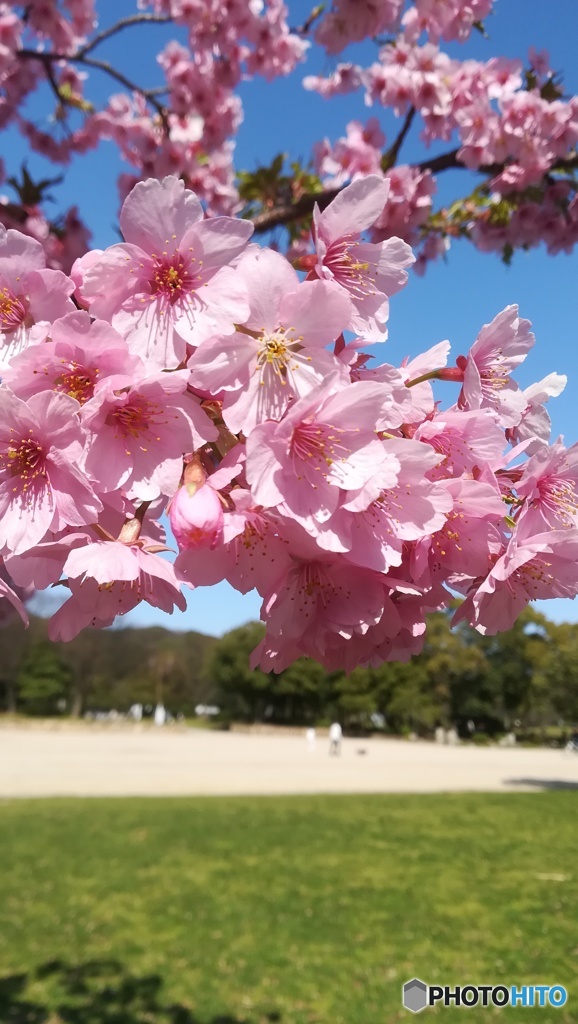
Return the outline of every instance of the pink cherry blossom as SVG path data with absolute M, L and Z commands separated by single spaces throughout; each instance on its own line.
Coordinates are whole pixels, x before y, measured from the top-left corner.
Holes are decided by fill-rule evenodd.
M 404 541 L 413 541 L 442 529 L 453 506 L 453 500 L 447 489 L 427 479 L 428 471 L 439 462 L 439 455 L 420 442 L 392 438 L 383 442 L 383 460 L 365 486 L 357 490 L 351 490 L 344 496 L 342 505 L 333 516 L 327 528 L 322 531 L 318 542 L 322 547 L 344 551 L 346 559 L 358 565 L 386 572 L 392 567 L 401 565 Z
M 212 550 L 216 547 L 223 529 L 223 507 L 216 491 L 208 482 L 197 488 L 185 484 L 179 488 L 171 500 L 169 514 L 171 528 L 181 550 L 208 546 Z
M 442 460 L 428 472 L 431 479 L 436 479 L 451 476 L 471 475 L 477 467 L 481 468 L 485 463 L 493 463 L 501 457 L 504 449 L 504 433 L 493 410 L 483 409 L 468 412 L 455 409 L 440 413 L 431 420 L 424 420 L 418 427 L 413 435 L 414 439 L 423 441 L 431 445 L 434 450 L 443 456 Z
M 518 520 L 520 531 L 525 535 L 533 535 L 549 528 L 556 531 L 564 527 L 578 527 L 578 445 L 574 445 L 567 449 L 560 441 L 548 447 L 544 444 L 528 460 L 523 467 L 520 477 L 515 486 L 516 493 L 520 498 L 525 499 Z
M 374 356 L 360 351 L 364 343 L 360 338 L 343 347 L 338 353 L 339 360 L 349 367 L 351 381 L 365 381 L 380 382 L 383 386 L 382 429 L 387 430 L 396 429 L 412 418 L 414 402 L 412 393 L 413 389 L 407 388 L 407 376 L 404 371 L 385 363 L 374 367 L 366 365 Z
M 230 493 L 231 510 L 224 513 L 222 534 L 219 543 L 213 551 L 206 548 L 180 551 L 175 564 L 178 572 L 195 586 L 211 585 L 225 579 L 241 593 L 247 593 L 254 588 L 263 596 L 269 591 L 272 578 L 279 576 L 285 571 L 289 563 L 287 543 L 283 536 L 283 523 L 279 518 L 256 505 L 249 491 L 244 488 L 235 487 Z
M 465 359 L 461 356 L 457 363 L 464 372 L 463 384 L 458 401 L 459 408 L 466 409 L 494 408 L 498 414 L 500 422 L 504 427 L 513 427 L 519 422 L 526 408 L 527 403 L 517 384 L 511 378 L 512 371 L 524 361 L 535 340 L 528 321 L 519 318 L 517 305 L 510 305 L 498 314 L 490 324 L 483 327 Z
M 82 546 L 92 542 L 94 538 L 91 532 L 87 530 L 81 531 L 68 528 L 57 533 L 50 531 L 46 534 L 45 539 L 31 548 L 18 555 L 11 555 L 4 561 L 12 578 L 19 586 L 28 587 L 34 590 L 43 590 L 61 581 L 63 567 L 71 548 Z
M 445 367 L 450 349 L 450 344 L 447 340 L 434 346 L 411 360 L 405 359 L 400 368 L 403 378 L 408 385 L 408 391 L 411 398 L 412 408 L 411 413 L 406 416 L 405 422 L 409 424 L 418 424 L 431 417 L 435 408 L 433 390 L 430 380 L 421 378 L 426 378 L 440 368 Z
M 182 611 L 187 607 L 180 583 L 170 562 L 145 548 L 146 538 L 142 538 L 140 544 L 129 545 L 118 541 L 98 541 L 71 551 L 64 565 L 72 595 L 52 617 L 49 624 L 50 639 L 68 641 L 89 625 L 101 627 L 112 624 L 117 615 L 124 615 L 142 601 L 171 614 L 176 606 Z
M 36 153 L 63 164 L 109 140 L 126 165 L 118 181 L 124 242 L 88 253 L 88 232 L 74 209 L 52 222 L 43 208 L 47 182 L 34 182 L 25 167 L 17 184 L 0 161 L 0 174 L 18 197 L 0 196 L 0 598 L 23 614 L 21 587 L 64 587 L 70 596 L 50 624 L 51 637 L 67 640 L 87 626 L 105 627 L 144 600 L 166 611 L 185 607 L 181 587 L 227 580 L 241 592 L 259 591 L 266 634 L 253 660 L 266 671 L 279 671 L 304 654 L 340 672 L 413 657 L 425 643 L 427 613 L 449 609 L 457 592 L 465 597 L 458 616 L 488 634 L 506 627 L 532 598 L 578 593 L 578 446 L 552 443 L 545 404 L 566 382 L 555 373 L 522 392 L 515 377 L 534 340 L 513 305 L 484 327 L 469 352 L 448 366 L 449 341 L 408 359 L 380 364 L 368 346 L 385 339 L 392 297 L 406 282 L 410 263 L 418 274 L 448 252 L 452 239 L 468 237 L 481 251 L 498 251 L 507 261 L 515 249 L 543 244 L 549 253 L 572 250 L 578 242 L 578 198 L 573 176 L 578 138 L 578 98 L 565 95 L 546 55 L 531 53 L 528 72 L 519 60 L 446 53 L 441 40 L 463 42 L 493 8 L 493 0 L 338 0 L 291 29 L 284 0 L 139 0 L 138 8 L 179 26 L 179 40 L 162 41 L 160 89 L 117 77 L 118 92 L 92 108 L 100 93 L 89 88 L 88 71 L 108 69 L 86 55 L 100 42 L 94 0 L 35 0 L 26 10 L 0 3 L 0 129 L 15 126 Z M 359 90 L 374 116 L 349 122 L 341 136 L 314 146 L 314 164 L 280 155 L 268 166 L 237 174 L 234 139 L 243 120 L 244 83 L 259 73 L 269 80 L 294 70 L 314 39 L 331 54 L 366 39 L 353 61 L 304 78 L 305 87 L 327 97 Z M 481 185 L 462 200 L 446 191 L 433 209 L 438 173 L 444 169 L 457 178 L 479 173 Z M 41 125 L 30 118 L 40 87 L 49 95 L 55 114 Z M 167 511 L 179 550 L 174 566 L 164 555 Z M 250 218 L 270 239 L 270 249 L 250 243 Z M 103 30 L 107 39 L 121 27 L 127 42 L 136 16 Z M 432 149 L 423 160 L 416 154 L 418 142 Z
M 361 640 L 364 649 L 354 653 L 357 657 L 357 664 L 377 667 L 387 661 L 406 662 L 421 652 L 426 636 L 425 606 L 423 597 L 396 591 L 393 596 L 395 601 L 394 607 L 401 626 L 391 637 L 389 629 L 384 629 L 384 620 L 387 627 L 389 615 L 386 609 L 383 618 L 375 627 L 371 627 Z M 345 652 L 349 662 L 350 656 L 349 652 L 352 644 Z M 428 610 L 433 610 L 433 606 L 428 606 Z M 359 643 L 357 636 L 355 640 Z
M 194 397 L 186 393 L 188 371 L 177 371 L 170 373 L 155 374 L 136 382 L 129 376 L 108 377 L 96 388 L 94 396 L 81 409 L 81 420 L 88 433 L 89 441 L 84 459 L 84 469 L 99 481 L 99 487 L 104 492 L 123 487 L 129 497 L 141 500 L 155 500 L 160 494 L 171 495 L 177 490 L 182 470 L 183 456 L 199 447 L 202 443 L 216 439 L 217 431 Z
M 25 400 L 42 390 L 50 390 L 69 395 L 82 404 L 93 397 L 96 384 L 108 377 L 120 374 L 144 376 L 144 366 L 138 357 L 130 354 L 125 341 L 108 323 L 96 320 L 92 321 L 85 311 L 76 311 L 54 321 L 50 331 L 50 339 L 42 344 L 33 345 L 13 359 L 2 377 L 17 395 Z
M 247 478 L 256 502 L 265 507 L 281 506 L 282 511 L 315 530 L 314 521 L 324 522 L 334 513 L 343 492 L 364 487 L 385 460 L 383 446 L 374 433 L 381 425 L 381 413 L 386 400 L 382 386 L 368 381 L 355 382 L 335 392 L 339 378 L 333 377 L 313 396 L 296 401 L 280 423 L 266 422 L 256 427 L 247 438 Z
M 102 505 L 94 493 L 91 482 L 77 466 L 83 452 L 85 437 L 78 418 L 79 403 L 65 395 L 45 392 L 32 396 L 26 404 L 4 386 L 0 388 L 0 551 L 19 554 L 39 543 L 49 530 L 59 530 L 66 526 L 79 526 L 95 521 Z
M 567 376 L 555 373 L 551 373 L 539 382 L 530 386 L 523 391 L 523 396 L 527 403 L 520 422 L 508 432 L 509 439 L 514 443 L 535 438 L 539 441 L 549 442 L 551 432 L 551 420 L 545 406 L 550 397 L 557 397 L 565 388 L 567 381 Z
M 340 192 L 322 213 L 316 205 L 314 212 L 314 220 L 317 261 L 312 269 L 323 279 L 336 281 L 352 298 L 352 315 L 347 328 L 363 335 L 366 342 L 384 341 L 389 310 L 388 297 L 401 289 L 407 281 L 407 268 L 416 260 L 409 246 L 399 238 L 392 238 L 380 243 L 369 243 L 362 240 L 361 234 L 372 226 L 383 211 L 389 192 L 389 183 L 382 178 L 372 175 L 354 182 Z
M 235 323 L 243 322 L 248 312 L 246 292 L 238 276 L 226 265 L 245 248 L 253 227 L 248 222 L 226 218 L 202 219 L 201 205 L 195 194 L 185 189 L 183 182 L 174 177 L 167 177 L 161 182 L 154 180 L 138 183 L 125 201 L 120 220 L 125 243 L 109 247 L 99 260 L 76 270 L 82 277 L 81 289 L 93 316 L 107 320 L 126 338 L 129 348 L 153 369 L 176 368 L 185 356 L 187 343 L 196 345 L 213 333 L 233 333 Z
M 379 621 L 383 613 L 386 593 L 378 575 L 368 570 L 344 565 L 336 560 L 327 557 L 314 560 L 296 560 L 285 576 L 279 579 L 263 605 L 262 615 L 267 622 L 267 636 L 292 645 L 297 643 L 300 650 L 323 663 L 329 639 L 336 636 L 346 640 Z M 267 671 L 267 657 L 261 659 L 262 667 Z M 291 647 L 289 662 L 295 658 Z
M 341 364 L 323 347 L 334 342 L 349 323 L 351 303 L 335 284 L 323 281 L 300 283 L 296 273 L 282 256 L 267 249 L 245 255 L 237 266 L 237 275 L 246 283 L 250 306 L 250 315 L 232 336 L 209 339 L 200 346 L 189 361 L 192 385 L 215 394 L 223 391 L 223 418 L 231 430 L 248 432 L 266 419 L 279 420 L 293 399 L 305 396 L 320 386 L 330 373 L 339 370 Z
M 15 230 L 4 230 L 0 224 L 0 371 L 6 370 L 14 356 L 30 345 L 44 340 L 49 332 L 51 322 L 74 308 L 70 299 L 74 285 L 61 271 L 46 269 L 46 256 L 40 243 Z
M 511 628 L 519 615 L 531 600 L 547 599 L 557 597 L 575 597 L 578 592 L 578 529 L 568 529 L 539 534 L 520 541 L 513 537 L 504 554 L 500 556 L 489 574 L 479 585 L 475 584 L 454 617 L 454 622 L 464 619 L 484 635 L 493 635 Z
M 443 481 L 442 485 L 451 497 L 453 506 L 442 528 L 430 536 L 419 539 L 412 556 L 412 568 L 414 579 L 419 582 L 425 577 L 447 579 L 455 574 L 471 577 L 485 576 L 491 568 L 494 559 L 501 553 L 503 546 L 506 508 L 498 490 L 492 486 L 479 480 L 461 478 Z
M 395 28 L 403 7 L 403 0 L 383 0 L 378 5 L 370 0 L 336 0 L 326 14 L 316 32 L 316 41 L 325 47 L 330 54 L 338 53 L 348 44 L 353 41 L 360 41 L 365 38 L 389 32 Z

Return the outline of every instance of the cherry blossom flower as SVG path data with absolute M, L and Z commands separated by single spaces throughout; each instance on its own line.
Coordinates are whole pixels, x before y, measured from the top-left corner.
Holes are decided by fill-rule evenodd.
M 523 467 L 521 474 L 515 485 L 516 495 L 525 500 L 518 519 L 518 524 L 521 532 L 525 535 L 533 535 L 546 529 L 559 530 L 565 527 L 578 527 L 578 445 L 574 445 L 567 449 L 560 441 L 548 447 L 544 444 L 528 460 Z
M 85 437 L 78 419 L 78 403 L 67 396 L 45 391 L 23 402 L 2 385 L 0 389 L 0 549 L 4 553 L 19 554 L 39 543 L 49 530 L 59 530 L 66 526 L 79 526 L 95 521 L 102 506 L 85 474 L 77 466 L 83 452 Z
M 519 543 L 514 536 L 504 554 L 499 557 L 488 576 L 478 585 L 474 585 L 454 617 L 454 623 L 464 619 L 483 635 L 492 635 L 510 629 L 519 615 L 530 601 L 560 597 L 575 597 L 578 592 L 578 529 L 569 529 L 543 533 L 523 539 Z
M 117 541 L 99 541 L 71 550 L 64 566 L 72 595 L 52 617 L 49 624 L 50 639 L 69 641 L 88 625 L 101 627 L 112 624 L 117 615 L 124 615 L 143 601 L 170 614 L 176 608 L 183 611 L 187 605 L 171 562 L 146 549 L 146 537 L 137 544 L 130 545 Z
M 464 375 L 463 383 L 458 402 L 459 408 L 466 409 L 494 408 L 498 414 L 500 423 L 505 427 L 515 427 L 524 414 L 527 403 L 517 384 L 511 378 L 512 371 L 522 363 L 535 341 L 528 321 L 519 318 L 517 305 L 510 305 L 498 314 L 491 323 L 482 328 L 467 357 L 459 357 L 458 364 Z
M 551 420 L 545 406 L 550 397 L 557 397 L 565 388 L 567 381 L 567 376 L 555 373 L 551 373 L 539 382 L 530 386 L 522 392 L 527 404 L 521 419 L 508 433 L 509 439 L 514 443 L 534 439 L 538 441 L 548 442 L 551 434 Z
M 411 360 L 405 359 L 400 368 L 401 375 L 408 386 L 408 392 L 411 398 L 412 410 L 404 419 L 407 424 L 418 424 L 431 417 L 435 409 L 433 390 L 429 378 L 437 369 L 445 367 L 450 349 L 450 344 L 447 340 L 434 346 Z
M 378 575 L 368 570 L 345 565 L 335 559 L 318 557 L 314 560 L 296 560 L 285 576 L 278 579 L 270 595 L 264 602 L 262 614 L 267 624 L 267 636 L 290 645 L 296 644 L 303 653 L 323 662 L 329 639 L 335 636 L 347 641 L 357 633 L 364 633 L 370 625 L 377 623 L 383 614 L 386 594 Z M 289 662 L 295 659 L 290 646 Z M 260 663 L 267 670 L 265 658 Z
M 5 563 L 10 575 L 19 586 L 28 587 L 34 590 L 42 590 L 60 582 L 64 565 L 71 549 L 91 543 L 94 539 L 90 530 L 67 529 L 56 532 L 49 531 L 40 543 L 18 555 L 11 555 L 5 559 Z
M 434 450 L 443 456 L 442 460 L 427 473 L 432 480 L 450 476 L 471 475 L 477 467 L 481 467 L 486 463 L 494 464 L 501 456 L 504 449 L 504 433 L 493 410 L 485 409 L 468 412 L 455 409 L 440 413 L 432 420 L 424 420 L 417 428 L 413 435 L 414 439 L 423 441 L 431 445 Z
M 358 565 L 386 572 L 392 567 L 401 565 L 404 541 L 413 541 L 442 529 L 453 506 L 453 500 L 446 488 L 427 480 L 428 471 L 439 462 L 439 455 L 419 442 L 392 438 L 383 442 L 383 464 L 375 468 L 374 473 L 365 486 L 357 490 L 351 490 L 344 496 L 341 508 L 336 511 L 327 527 L 322 530 L 318 543 L 323 547 L 344 551 L 346 559 Z
M 375 432 L 381 426 L 381 411 L 385 401 L 381 384 L 362 381 L 348 385 L 335 393 L 339 378 L 333 377 L 312 397 L 308 396 L 294 403 L 280 424 L 269 421 L 256 426 L 247 439 L 247 478 L 256 502 L 265 507 L 279 506 L 282 512 L 315 529 L 315 520 L 321 523 L 327 520 L 337 508 L 341 493 L 364 487 L 385 460 L 384 449 Z
M 228 218 L 203 219 L 199 200 L 179 179 L 169 176 L 161 182 L 154 180 L 138 183 L 124 202 L 119 223 L 126 242 L 107 248 L 100 259 L 77 263 L 74 274 L 81 280 L 82 295 L 89 303 L 91 315 L 108 321 L 126 338 L 129 349 L 145 361 L 151 370 L 177 367 L 185 357 L 187 343 L 197 345 L 212 333 L 233 334 L 235 323 L 243 322 L 248 313 L 246 292 L 239 278 L 227 264 L 244 249 L 252 232 L 252 225 L 245 221 Z
M 84 459 L 84 468 L 99 481 L 99 487 L 104 492 L 123 487 L 128 497 L 146 501 L 155 499 L 161 494 L 172 495 L 177 489 L 182 471 L 183 456 L 199 447 L 204 442 L 217 439 L 217 431 L 194 397 L 186 393 L 188 371 L 177 371 L 170 373 L 155 374 L 136 382 L 129 376 L 108 377 L 96 388 L 94 397 L 81 408 L 81 419 L 90 437 Z
M 470 577 L 485 576 L 503 549 L 506 507 L 498 490 L 494 487 L 480 480 L 462 478 L 439 482 L 452 498 L 452 505 L 445 522 L 440 530 L 418 540 L 412 555 L 412 575 L 417 582 L 429 577 L 445 579 L 461 574 Z
M 351 296 L 353 311 L 347 328 L 362 335 L 366 342 L 385 340 L 389 306 L 388 297 L 396 293 L 406 284 L 408 276 L 406 268 L 416 261 L 411 248 L 399 238 L 391 238 L 378 244 L 362 241 L 362 233 L 372 226 L 383 211 L 389 192 L 389 183 L 373 174 L 350 184 L 321 212 L 315 206 L 314 219 L 317 261 L 312 268 L 320 277 L 335 281 Z
M 237 266 L 237 274 L 246 282 L 251 313 L 234 335 L 209 339 L 200 346 L 189 361 L 192 385 L 214 394 L 223 392 L 223 418 L 231 430 L 248 432 L 266 419 L 280 419 L 292 400 L 306 395 L 320 386 L 329 374 L 339 369 L 340 363 L 323 347 L 334 342 L 349 323 L 351 303 L 336 285 L 323 281 L 300 283 L 296 273 L 282 256 L 267 249 L 244 256 Z
M 263 597 L 270 589 L 272 577 L 280 576 L 289 564 L 288 544 L 282 535 L 284 523 L 276 516 L 256 505 L 249 490 L 237 486 L 229 493 L 232 509 L 224 512 L 222 533 L 218 545 L 211 551 L 207 547 L 181 551 L 174 564 L 181 576 L 196 586 L 212 585 L 225 579 L 241 593 L 247 593 L 255 588 Z
M 121 374 L 144 376 L 144 366 L 138 357 L 130 354 L 123 338 L 106 321 L 92 320 L 85 311 L 76 311 L 54 321 L 50 331 L 50 340 L 40 345 L 33 345 L 13 359 L 2 377 L 17 395 L 25 400 L 42 390 L 50 390 L 69 395 L 82 404 L 93 397 L 95 386 L 107 377 Z
M 74 308 L 70 299 L 74 285 L 61 271 L 47 269 L 45 251 L 40 243 L 15 230 L 5 230 L 0 223 L 0 371 L 4 371 L 10 364 L 11 359 L 29 345 L 43 341 L 49 332 L 52 321 L 62 316 Z

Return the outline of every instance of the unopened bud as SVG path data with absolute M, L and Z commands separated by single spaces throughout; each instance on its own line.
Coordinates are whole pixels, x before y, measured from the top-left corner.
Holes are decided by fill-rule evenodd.
M 218 493 L 208 484 L 201 485 L 191 493 L 187 483 L 177 491 L 170 504 L 169 517 L 173 533 L 181 549 L 187 549 L 199 547 L 215 547 L 221 534 L 224 520 L 222 506 Z

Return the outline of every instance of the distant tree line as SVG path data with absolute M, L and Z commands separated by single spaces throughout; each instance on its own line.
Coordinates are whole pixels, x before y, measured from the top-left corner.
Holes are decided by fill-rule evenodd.
M 249 655 L 264 633 L 260 623 L 252 623 L 229 632 L 219 640 L 193 632 L 173 633 L 161 628 L 86 631 L 69 644 L 52 644 L 47 641 L 45 620 L 33 617 L 28 632 L 15 623 L 0 629 L 0 710 L 40 715 L 110 710 L 127 711 L 134 702 L 153 705 L 161 700 L 173 714 L 192 715 L 197 704 L 219 704 L 221 724 L 233 721 L 291 724 L 324 724 L 337 717 L 346 729 L 366 731 L 381 727 L 393 733 L 430 734 L 436 726 L 455 726 L 464 735 L 471 731 L 493 735 L 513 728 L 538 729 L 561 724 L 569 728 L 578 724 L 578 625 L 552 623 L 534 609 L 528 609 L 509 633 L 485 638 L 462 624 L 452 631 L 447 613 L 432 614 L 424 651 L 407 663 L 391 663 L 350 673 L 328 672 L 311 660 L 302 658 L 279 675 L 249 669 Z
M 0 629 L 0 708 L 5 711 L 49 716 L 63 711 L 76 717 L 88 711 L 128 710 L 133 703 L 154 704 L 162 701 L 171 711 L 192 714 L 196 704 L 213 697 L 214 690 L 206 671 L 208 657 L 215 644 L 215 639 L 194 632 L 176 633 L 160 628 L 132 629 L 86 630 L 68 644 L 48 641 L 46 620 L 32 616 L 29 629 L 25 631 L 20 624 L 12 623 Z
M 377 668 L 356 668 L 349 676 L 342 672 L 328 672 L 309 659 L 302 658 L 278 676 L 248 669 L 248 655 L 264 634 L 259 622 L 234 630 L 217 642 L 208 665 L 223 712 L 233 720 L 309 724 L 323 724 L 337 717 L 347 730 L 369 730 L 382 723 L 387 731 L 398 734 L 413 731 L 426 736 L 438 726 L 456 727 L 463 736 L 473 731 L 493 735 L 515 728 L 541 732 L 546 726 L 563 724 L 569 728 L 578 723 L 578 625 L 555 625 L 533 609 L 526 610 L 512 631 L 493 637 L 484 637 L 462 624 L 452 631 L 448 613 L 431 614 L 424 651 L 407 663 L 386 663 Z

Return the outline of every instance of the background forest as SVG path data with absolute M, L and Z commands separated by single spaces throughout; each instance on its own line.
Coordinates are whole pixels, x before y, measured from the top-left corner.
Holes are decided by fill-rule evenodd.
M 448 614 L 438 613 L 430 616 L 427 642 L 422 653 L 408 662 L 385 664 L 376 669 L 356 669 L 353 673 L 329 672 L 305 657 L 278 675 L 248 669 L 249 654 L 263 636 L 261 623 L 250 623 L 217 639 L 193 632 L 175 633 L 159 628 L 86 631 L 68 645 L 48 643 L 45 620 L 34 616 L 26 633 L 18 623 L 0 629 L 0 709 L 32 715 L 79 714 L 115 709 L 125 713 L 135 701 L 150 706 L 161 700 L 172 714 L 193 715 L 196 704 L 217 703 L 221 709 L 219 722 L 224 725 L 232 721 L 323 725 L 336 716 L 350 732 L 383 729 L 392 733 L 429 735 L 438 726 L 455 726 L 462 735 L 485 736 L 515 730 L 523 738 L 544 739 L 554 725 L 562 738 L 578 721 L 578 625 L 553 623 L 531 608 L 524 613 L 512 631 L 488 639 L 462 625 L 451 631 Z

